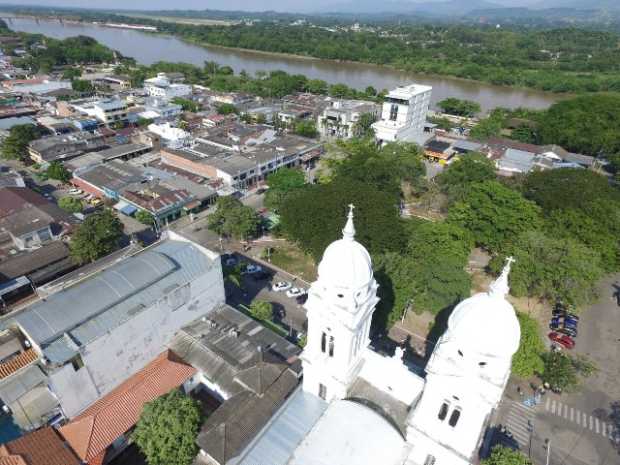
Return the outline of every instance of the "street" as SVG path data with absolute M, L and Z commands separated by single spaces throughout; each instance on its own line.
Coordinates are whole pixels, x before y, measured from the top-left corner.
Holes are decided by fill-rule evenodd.
M 499 409 L 496 424 L 506 426 L 521 450 L 526 454 L 531 453 L 534 464 L 546 464 L 547 455 L 546 440 L 551 441 L 550 465 L 603 465 L 620 463 L 620 375 L 620 309 L 613 295 L 615 291 L 613 285 L 620 279 L 620 275 L 614 275 L 601 282 L 599 302 L 584 311 L 581 317 L 575 354 L 585 355 L 597 365 L 599 371 L 583 382 L 576 392 L 557 395 L 550 392 L 543 397 L 541 403 L 532 407 L 523 406 L 523 398 L 517 392 L 515 382 L 509 382 L 504 399 Z M 525 397 L 530 396 L 531 392 L 525 392 Z

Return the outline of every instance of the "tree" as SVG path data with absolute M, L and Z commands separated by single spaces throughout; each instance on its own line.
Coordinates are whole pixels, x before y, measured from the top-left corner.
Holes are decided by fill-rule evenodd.
M 526 296 L 531 297 L 535 296 L 553 301 L 560 300 L 578 306 L 593 302 L 597 294 L 596 289 L 597 282 L 603 275 L 599 255 L 591 249 L 572 239 L 562 239 L 546 236 L 542 231 L 525 231 L 515 241 L 504 249 L 504 254 L 514 256 L 516 260 L 510 276 L 511 293 L 517 297 Z M 491 268 L 495 271 L 500 271 L 503 260 L 503 255 L 498 255 L 491 263 Z
M 77 229 L 71 239 L 70 248 L 73 259 L 80 264 L 92 262 L 114 251 L 119 245 L 120 241 L 123 236 L 123 225 L 111 210 L 107 209 L 89 216 Z
M 71 83 L 72 85 L 72 89 L 77 92 L 84 93 L 88 93 L 93 92 L 94 88 L 90 81 L 77 79 L 73 79 Z
M 200 106 L 195 102 L 186 98 L 176 97 L 171 100 L 172 104 L 173 103 L 181 106 L 183 111 L 196 112 L 200 111 Z
M 45 132 L 43 129 L 31 124 L 26 124 L 24 125 L 18 125 L 14 126 L 10 129 L 9 134 L 4 140 L 2 144 L 2 154 L 3 158 L 25 161 L 28 156 L 28 146 L 30 142 L 42 136 Z
M 328 84 L 326 81 L 317 79 L 311 79 L 307 81 L 306 90 L 313 94 L 324 95 L 328 93 Z
M 141 223 L 149 226 L 153 226 L 155 224 L 155 220 L 154 216 L 150 213 L 144 210 L 138 210 L 135 215 L 135 219 L 139 221 Z
M 314 121 L 308 120 L 301 120 L 297 122 L 296 121 L 294 129 L 295 134 L 300 136 L 309 138 L 313 138 L 317 137 L 318 133 Z
M 597 369 L 589 360 L 582 356 L 572 357 L 561 351 L 551 351 L 543 354 L 544 368 L 543 380 L 550 385 L 552 389 L 559 391 L 574 391 L 579 385 L 582 379 L 589 377 Z
M 457 160 L 452 163 L 440 174 L 435 178 L 443 191 L 448 194 L 451 200 L 463 200 L 463 195 L 466 187 L 472 184 L 496 179 L 495 168 L 490 160 L 484 155 L 476 153 L 460 156 Z
M 449 211 L 448 220 L 470 231 L 475 237 L 477 244 L 491 250 L 497 250 L 505 244 L 515 240 L 522 232 L 539 229 L 542 224 L 539 207 L 532 202 L 527 200 L 519 193 L 495 181 L 486 181 L 470 185 L 464 193 L 464 200 L 456 202 Z
M 355 136 L 363 138 L 368 137 L 373 138 L 375 134 L 372 126 L 375 122 L 377 118 L 373 113 L 364 113 L 359 116 L 358 121 L 354 124 L 353 131 Z
M 62 78 L 64 79 L 71 80 L 71 81 L 78 78 L 82 75 L 82 72 L 80 68 L 68 68 L 63 71 Z
M 269 208 L 275 211 L 278 211 L 286 196 L 292 191 L 301 188 L 305 185 L 305 176 L 303 172 L 297 169 L 283 168 L 269 175 L 267 179 L 267 184 L 270 186 L 265 195 L 265 205 Z
M 78 213 L 82 212 L 83 208 L 82 202 L 78 199 L 73 197 L 67 196 L 68 197 L 63 197 L 58 200 L 58 206 L 64 210 L 70 213 Z
M 259 320 L 263 320 L 268 321 L 272 319 L 273 313 L 273 307 L 270 302 L 258 300 L 253 300 L 249 307 L 251 315 L 255 318 Z
M 46 171 L 48 178 L 57 180 L 66 183 L 72 178 L 72 174 L 65 168 L 63 164 L 57 161 L 52 161 Z
M 543 375 L 545 366 L 542 356 L 545 350 L 545 345 L 541 337 L 537 321 L 526 314 L 518 312 L 517 315 L 519 321 L 521 332 L 521 336 L 519 348 L 512 360 L 512 373 L 521 378 L 527 379 L 536 374 Z
M 223 115 L 225 115 L 238 114 L 238 110 L 236 106 L 232 104 L 224 103 L 223 103 L 218 106 L 217 105 L 217 110 L 218 114 Z
M 452 115 L 469 117 L 473 117 L 477 113 L 481 112 L 481 108 L 479 104 L 475 102 L 467 100 L 463 100 L 455 98 L 448 98 L 441 101 L 437 104 L 442 110 L 444 112 Z
M 198 448 L 195 442 L 202 420 L 200 405 L 197 401 L 177 390 L 173 391 L 145 405 L 132 436 L 134 441 L 145 456 L 150 465 L 190 465 L 198 452 Z
M 208 228 L 225 237 L 232 237 L 236 239 L 246 239 L 251 236 L 256 234 L 259 223 L 259 218 L 255 211 L 250 207 L 245 206 L 237 199 L 230 196 L 217 198 L 216 207 L 216 212 L 212 214 L 208 217 Z
M 481 462 L 482 465 L 532 465 L 532 462 L 523 454 L 517 450 L 501 445 L 498 445 L 494 447 L 490 456 Z
M 328 244 L 341 238 L 348 204 L 354 203 L 356 207 L 355 214 L 358 241 L 365 245 L 372 255 L 390 251 L 400 251 L 404 245 L 404 237 L 398 209 L 398 199 L 388 193 L 376 189 L 373 185 L 354 179 L 343 177 L 337 181 L 324 185 L 309 185 L 291 192 L 284 200 L 280 208 L 281 227 L 284 235 L 296 243 L 318 262 Z
M 224 281 L 226 281 L 241 289 L 243 288 L 242 272 L 241 265 L 237 265 L 235 266 L 224 266 L 223 269 Z

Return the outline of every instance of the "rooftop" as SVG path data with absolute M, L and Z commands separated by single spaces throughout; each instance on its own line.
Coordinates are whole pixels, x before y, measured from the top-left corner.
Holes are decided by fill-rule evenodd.
M 392 98 L 403 99 L 407 100 L 417 95 L 431 91 L 432 91 L 432 87 L 423 85 L 415 84 L 410 84 L 410 85 L 399 87 L 389 92 L 388 97 Z
M 60 225 L 68 222 L 68 215 L 55 204 L 49 201 L 44 197 L 28 188 L 22 187 L 5 187 L 0 189 L 0 231 L 5 230 L 16 236 L 20 236 L 26 233 L 44 228 L 48 225 L 57 225 L 58 227 L 53 233 L 58 234 L 61 228 Z
M 80 462 L 71 450 L 64 442 L 54 428 L 50 427 L 45 428 L 35 431 L 15 440 L 0 446 L 0 465 L 79 465 Z

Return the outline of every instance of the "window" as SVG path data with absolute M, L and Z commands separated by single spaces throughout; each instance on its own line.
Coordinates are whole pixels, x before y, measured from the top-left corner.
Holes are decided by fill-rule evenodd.
M 326 351 L 327 337 L 325 332 L 323 332 L 321 338 L 321 350 L 324 354 Z
M 436 460 L 435 457 L 429 454 L 426 458 L 424 464 L 425 465 L 435 465 Z
M 393 104 L 390 109 L 390 120 L 392 121 L 396 121 L 397 119 L 399 106 L 395 104 Z
M 333 357 L 334 353 L 334 337 L 332 336 L 330 336 L 329 345 L 329 356 L 332 357 Z
M 438 417 L 441 421 L 445 420 L 446 417 L 448 412 L 449 407 L 449 403 L 448 402 L 444 402 L 441 407 L 439 412 Z
M 451 427 L 455 427 L 459 420 L 461 413 L 460 409 L 454 409 L 452 413 L 449 420 L 449 424 Z
M 319 384 L 319 397 L 324 400 L 326 399 L 327 389 L 326 391 L 326 386 L 322 384 Z

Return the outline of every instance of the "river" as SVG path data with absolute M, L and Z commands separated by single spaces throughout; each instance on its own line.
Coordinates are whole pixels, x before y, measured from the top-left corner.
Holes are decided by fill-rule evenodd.
M 400 71 L 387 67 L 359 63 L 339 62 L 216 47 L 194 45 L 171 36 L 153 34 L 140 31 L 113 28 L 85 23 L 80 24 L 30 18 L 8 18 L 8 14 L 2 14 L 11 29 L 31 33 L 39 33 L 58 39 L 79 35 L 89 36 L 129 57 L 135 58 L 139 63 L 147 65 L 159 61 L 183 62 L 201 65 L 206 61 L 214 61 L 231 67 L 237 72 L 244 70 L 248 72 L 282 70 L 292 74 L 302 74 L 310 78 L 322 79 L 331 84 L 340 83 L 359 89 L 372 86 L 378 89 L 389 89 L 413 82 L 433 86 L 432 104 L 449 97 L 473 100 L 479 103 L 484 111 L 497 107 L 517 108 L 524 107 L 539 109 L 546 108 L 559 99 L 558 95 L 538 91 L 511 88 L 441 76 L 421 75 Z

